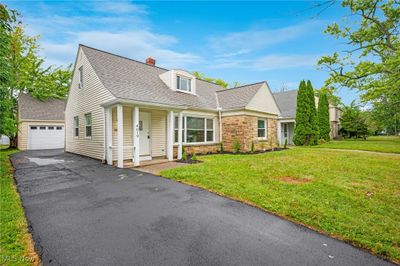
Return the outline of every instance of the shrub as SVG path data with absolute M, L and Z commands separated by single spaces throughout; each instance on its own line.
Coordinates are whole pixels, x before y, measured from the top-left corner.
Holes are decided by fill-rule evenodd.
M 182 149 L 182 160 L 186 161 L 187 159 L 187 155 L 186 150 L 183 146 Z
M 251 153 L 254 153 L 255 151 L 255 145 L 254 141 L 252 141 L 251 146 Z
M 220 145 L 220 153 L 224 153 L 224 146 L 223 142 L 220 142 L 219 147 Z
M 234 141 L 232 146 L 234 154 L 235 153 L 239 153 L 241 148 L 241 145 L 239 139 L 236 138 Z
M 196 153 L 192 153 L 194 154 L 192 155 L 191 160 L 196 161 L 197 159 Z
M 284 148 L 285 149 L 287 149 L 288 141 L 287 137 L 286 139 L 285 137 Z

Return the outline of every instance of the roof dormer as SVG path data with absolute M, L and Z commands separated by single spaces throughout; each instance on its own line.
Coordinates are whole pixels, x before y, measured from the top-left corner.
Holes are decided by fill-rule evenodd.
M 171 90 L 185 93 L 196 94 L 196 77 L 192 74 L 189 72 L 182 70 L 170 70 L 168 71 L 163 73 L 159 75 L 160 78 Z

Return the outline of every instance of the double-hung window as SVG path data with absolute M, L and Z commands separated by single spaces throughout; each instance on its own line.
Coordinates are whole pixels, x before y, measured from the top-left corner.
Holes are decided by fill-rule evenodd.
M 74 118 L 74 136 L 77 137 L 79 136 L 79 118 L 80 117 L 76 116 Z
M 191 92 L 191 79 L 189 78 L 184 77 L 180 76 L 177 76 L 177 90 L 181 91 L 190 92 Z
M 182 142 L 187 143 L 201 143 L 214 142 L 214 119 L 200 117 L 184 116 L 182 124 Z M 178 117 L 175 117 L 174 134 L 175 134 L 174 139 L 176 144 L 178 141 Z
M 266 119 L 258 119 L 258 138 L 261 139 L 267 139 L 267 123 Z
M 87 113 L 89 114 L 85 114 L 85 136 L 87 137 L 91 137 L 92 135 L 92 117 L 91 113 Z
M 179 123 L 178 125 L 179 117 L 177 116 L 175 116 L 174 127 L 174 142 L 177 143 L 178 143 L 178 139 Z M 185 129 L 184 131 L 185 125 L 185 119 L 186 118 L 182 117 L 182 142 L 184 142 L 184 133 Z

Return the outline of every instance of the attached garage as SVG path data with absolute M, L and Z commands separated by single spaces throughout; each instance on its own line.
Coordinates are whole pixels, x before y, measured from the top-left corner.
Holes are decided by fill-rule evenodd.
M 18 146 L 19 150 L 26 150 L 59 149 L 64 148 L 65 140 L 65 132 L 64 117 L 65 101 L 57 99 L 50 99 L 46 101 L 41 101 L 30 96 L 31 95 L 20 93 L 18 101 L 18 115 L 19 119 Z

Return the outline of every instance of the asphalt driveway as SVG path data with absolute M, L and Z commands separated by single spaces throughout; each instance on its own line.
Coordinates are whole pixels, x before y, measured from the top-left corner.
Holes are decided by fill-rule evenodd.
M 15 154 L 12 157 L 18 187 L 35 242 L 36 248 L 41 256 L 44 265 L 224 265 L 392 265 L 346 243 L 325 236 L 254 208 L 213 194 L 205 191 L 152 175 L 129 169 L 119 169 L 106 165 L 102 165 L 99 161 L 71 154 L 67 154 L 60 150 L 49 151 L 28 151 Z

